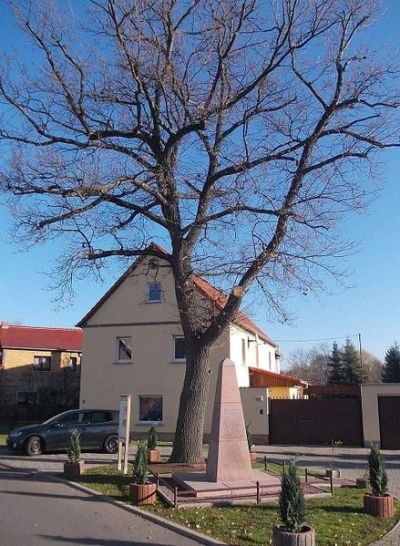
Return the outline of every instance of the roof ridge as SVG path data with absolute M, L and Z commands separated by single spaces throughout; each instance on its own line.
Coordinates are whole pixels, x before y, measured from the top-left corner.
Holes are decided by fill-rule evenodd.
M 60 327 L 48 326 L 50 327 L 44 326 L 35 326 L 21 325 L 9 324 L 7 328 L 3 329 L 18 328 L 36 329 L 53 330 L 76 331 L 80 331 L 82 329 L 75 327 L 68 328 L 66 327 Z M 1 324 L 0 327 L 1 329 Z

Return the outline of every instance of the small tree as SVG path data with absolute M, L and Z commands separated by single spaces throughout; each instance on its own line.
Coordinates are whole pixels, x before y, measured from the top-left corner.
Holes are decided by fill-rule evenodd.
M 329 369 L 328 382 L 329 385 L 339 385 L 344 384 L 345 380 L 345 374 L 342 361 L 341 354 L 338 347 L 337 343 L 335 342 L 332 348 L 332 353 L 329 359 L 329 363 L 328 365 Z
M 247 439 L 248 447 L 250 453 L 252 452 L 253 444 L 253 436 L 250 429 L 250 424 L 247 424 L 246 427 L 246 435 Z
M 280 499 L 279 500 L 280 516 L 282 521 L 289 532 L 300 532 L 304 522 L 305 512 L 304 494 L 301 486 L 300 479 L 297 474 L 297 467 L 295 461 L 290 461 L 289 465 L 282 475 Z
M 354 346 L 351 342 L 349 338 L 347 338 L 346 343 L 343 350 L 342 357 L 343 367 L 345 375 L 344 380 L 344 384 L 357 385 L 364 382 L 364 375 L 359 356 L 358 352 Z
M 80 432 L 77 428 L 73 428 L 69 430 L 69 444 L 68 457 L 70 462 L 74 464 L 80 461 L 81 453 L 80 436 Z
M 156 430 L 154 426 L 152 426 L 149 431 L 148 433 L 147 440 L 147 449 L 150 450 L 155 450 L 157 447 L 158 435 Z
M 384 459 L 379 449 L 374 445 L 373 445 L 370 452 L 368 460 L 369 472 L 369 479 L 371 486 L 373 495 L 379 496 L 383 496 L 387 491 L 387 474 L 385 470 L 384 463 Z
M 134 462 L 133 473 L 133 477 L 135 482 L 139 484 L 146 484 L 147 482 L 148 471 L 147 458 L 147 442 L 144 440 L 137 442 L 137 450 Z
M 395 383 L 400 382 L 400 349 L 397 343 L 396 343 L 388 349 L 385 356 L 385 360 L 384 367 L 382 373 L 382 381 L 386 383 Z

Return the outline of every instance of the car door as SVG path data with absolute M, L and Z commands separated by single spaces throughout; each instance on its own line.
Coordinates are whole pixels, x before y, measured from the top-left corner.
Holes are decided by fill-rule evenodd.
M 87 427 L 87 435 L 90 449 L 103 449 L 104 440 L 111 434 L 116 432 L 117 426 L 113 419 L 113 415 L 110 411 L 100 410 L 92 410 L 90 417 L 90 422 Z
M 76 411 L 61 416 L 49 424 L 46 436 L 46 446 L 47 450 L 63 451 L 69 449 L 69 431 L 73 428 L 77 428 L 81 434 L 81 445 L 85 438 L 85 429 L 86 423 L 89 419 L 89 412 L 81 411 Z

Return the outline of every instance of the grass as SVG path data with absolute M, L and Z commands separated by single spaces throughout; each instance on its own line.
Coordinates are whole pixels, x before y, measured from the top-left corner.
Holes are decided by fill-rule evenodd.
M 390 520 L 372 517 L 364 513 L 362 508 L 364 490 L 352 488 L 335 489 L 335 497 L 329 498 L 307 500 L 307 523 L 316 529 L 317 538 L 319 546 L 366 546 L 377 540 L 388 532 L 399 518 L 400 508 L 399 502 L 395 501 L 396 517 Z M 272 533 L 272 526 L 279 523 L 278 504 L 232 506 L 213 508 L 189 508 L 177 510 L 165 507 L 160 501 L 155 506 L 146 508 L 159 515 L 235 546 L 252 546 L 270 544 Z M 126 476 L 121 475 L 117 470 L 116 465 L 104 465 L 87 471 L 80 479 L 80 483 L 113 498 L 129 503 L 128 488 L 131 481 L 131 466 Z

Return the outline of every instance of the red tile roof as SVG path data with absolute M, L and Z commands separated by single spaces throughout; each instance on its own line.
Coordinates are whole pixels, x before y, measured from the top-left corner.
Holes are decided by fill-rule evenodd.
M 78 329 L 50 328 L 44 327 L 34 327 L 14 325 L 4 326 L 4 322 L 0 329 L 0 347 L 7 348 L 35 349 L 56 350 L 61 350 L 78 352 L 82 352 L 82 331 Z
M 206 296 L 216 303 L 221 310 L 226 304 L 227 298 L 221 291 L 215 288 L 200 276 L 194 274 L 194 283 Z M 262 339 L 269 342 L 272 345 L 276 347 L 276 345 L 263 330 L 258 327 L 248 316 L 239 310 L 233 322 L 246 330 L 258 335 Z
M 250 379 L 250 386 L 264 386 L 268 387 L 279 386 L 307 386 L 307 382 L 304 381 L 295 377 L 258 368 L 249 367 Z

